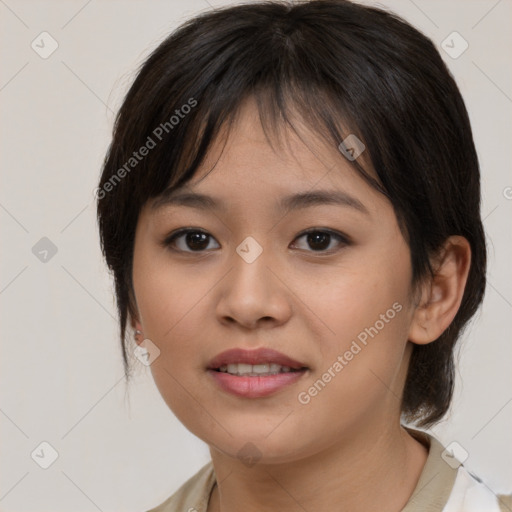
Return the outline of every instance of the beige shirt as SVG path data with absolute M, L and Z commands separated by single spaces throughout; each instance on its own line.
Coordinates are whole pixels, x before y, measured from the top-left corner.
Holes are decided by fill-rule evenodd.
M 451 457 L 449 465 L 442 456 L 445 449 L 437 439 L 424 432 L 405 427 L 409 432 L 429 449 L 428 458 L 413 493 L 402 512 L 512 512 L 512 494 L 503 495 L 497 495 L 476 477 L 467 471 L 461 463 Z M 175 493 L 162 503 L 147 512 L 206 512 L 211 493 L 216 483 L 215 474 L 211 460 L 178 489 Z

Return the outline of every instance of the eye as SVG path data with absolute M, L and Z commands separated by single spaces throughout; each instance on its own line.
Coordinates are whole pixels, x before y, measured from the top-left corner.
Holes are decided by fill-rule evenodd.
M 330 230 L 314 228 L 307 231 L 298 236 L 296 240 L 303 238 L 305 238 L 306 242 L 313 252 L 321 252 L 330 253 L 336 251 L 336 247 L 333 251 L 331 245 L 334 239 L 338 241 L 338 245 L 345 246 L 350 243 L 348 238 L 340 233 Z
M 188 228 L 184 228 L 172 233 L 163 241 L 163 245 L 172 249 L 185 252 L 203 252 L 209 247 L 209 241 L 214 240 L 212 236 L 201 230 Z M 178 245 L 177 250 L 173 247 Z M 217 248 L 219 247 L 217 243 Z
M 162 245 L 177 251 L 193 253 L 200 253 L 212 248 L 209 243 L 215 240 L 211 235 L 204 231 L 198 229 L 188 228 L 182 228 L 166 237 Z M 335 252 L 336 248 L 332 249 L 332 245 L 333 239 L 337 241 L 339 246 L 345 246 L 350 244 L 349 238 L 340 233 L 325 229 L 315 228 L 304 232 L 295 238 L 295 241 L 305 237 L 306 244 L 311 248 L 312 252 L 317 252 L 328 253 Z M 308 248 L 300 247 L 299 249 L 309 250 Z M 215 242 L 218 245 L 212 249 L 219 248 L 219 244 Z

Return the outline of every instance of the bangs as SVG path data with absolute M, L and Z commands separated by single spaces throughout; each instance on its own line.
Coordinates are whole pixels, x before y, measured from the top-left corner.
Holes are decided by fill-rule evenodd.
M 269 49 L 266 59 L 257 59 L 258 65 L 247 66 L 247 62 L 255 58 L 240 52 L 231 58 L 216 54 L 216 73 L 213 80 L 207 73 L 180 91 L 170 91 L 163 96 L 161 91 L 147 93 L 168 100 L 158 105 L 149 106 L 148 115 L 142 119 L 129 139 L 138 134 L 140 146 L 150 137 L 155 141 L 155 147 L 143 162 L 138 180 L 140 192 L 139 204 L 183 185 L 195 175 L 214 143 L 221 139 L 225 144 L 245 105 L 252 99 L 256 103 L 262 128 L 268 143 L 276 152 L 282 149 L 286 132 L 291 129 L 314 154 L 311 134 L 333 150 L 338 150 L 340 158 L 350 165 L 369 185 L 388 197 L 388 192 L 383 186 L 373 165 L 372 154 L 378 148 L 367 141 L 372 138 L 371 128 L 365 127 L 362 108 L 356 116 L 352 111 L 354 107 L 345 101 L 346 96 L 353 97 L 353 92 L 328 87 L 339 77 L 327 78 L 320 73 L 316 80 L 311 80 L 311 69 L 315 65 L 302 56 L 299 48 L 292 49 L 289 44 L 279 48 L 268 43 Z M 365 152 L 358 158 L 346 158 L 339 147 L 349 135 L 356 136 L 365 145 Z M 175 115 L 192 103 L 196 106 L 179 117 Z M 354 89 L 353 80 L 346 81 Z
M 357 158 L 346 158 L 345 152 L 340 149 L 340 144 L 350 136 L 355 136 L 361 141 L 362 136 L 352 121 L 350 125 L 340 119 L 340 108 L 331 107 L 333 100 L 325 91 L 283 90 L 283 81 L 247 90 L 240 94 L 226 95 L 223 102 L 219 101 L 220 90 L 210 89 L 207 94 L 217 97 L 214 111 L 206 101 L 183 125 L 183 142 L 177 147 L 181 150 L 170 160 L 171 155 L 163 151 L 159 156 L 161 161 L 153 161 L 151 165 L 154 173 L 158 168 L 166 185 L 162 190 L 163 182 L 158 180 L 159 188 L 153 187 L 146 194 L 146 199 L 157 198 L 164 193 L 177 189 L 193 178 L 209 153 L 213 145 L 219 142 L 223 143 L 222 151 L 205 176 L 213 170 L 240 116 L 249 102 L 254 101 L 257 107 L 260 123 L 267 142 L 274 152 L 282 151 L 288 140 L 287 135 L 290 129 L 322 164 L 324 159 L 318 149 L 322 143 L 329 150 L 338 152 L 340 160 L 352 167 L 370 186 L 387 196 L 387 192 L 382 186 L 365 153 Z M 313 101 L 305 101 L 309 96 Z M 329 172 L 327 164 L 323 164 Z M 150 180 L 155 185 L 156 181 Z

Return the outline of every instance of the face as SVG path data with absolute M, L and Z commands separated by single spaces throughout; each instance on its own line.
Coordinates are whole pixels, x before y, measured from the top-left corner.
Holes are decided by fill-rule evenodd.
M 213 148 L 207 161 L 186 187 L 186 192 L 205 195 L 214 200 L 217 205 L 190 199 L 148 203 L 141 212 L 136 231 L 133 268 L 138 327 L 161 352 L 150 367 L 161 396 L 186 428 L 218 451 L 236 457 L 249 449 L 257 450 L 257 456 L 270 463 L 295 461 L 349 440 L 356 434 L 374 435 L 399 419 L 399 401 L 412 344 L 407 341 L 412 318 L 410 251 L 400 231 L 391 203 L 357 175 L 337 149 L 325 147 L 305 131 L 301 140 L 292 132 L 280 150 L 273 150 L 264 136 L 254 104 L 246 105 L 213 171 L 208 172 L 220 154 L 221 143 Z M 321 192 L 337 197 L 338 201 L 300 200 L 300 194 Z M 286 372 L 286 360 L 274 353 L 256 350 L 269 348 L 291 359 L 298 370 Z M 230 359 L 216 357 L 231 348 L 249 352 L 233 352 Z

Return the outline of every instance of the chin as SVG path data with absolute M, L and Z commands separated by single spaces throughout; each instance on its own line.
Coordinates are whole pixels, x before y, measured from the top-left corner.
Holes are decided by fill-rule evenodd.
M 250 429 L 244 428 L 235 429 L 234 425 L 229 431 L 232 436 L 223 431 L 221 436 L 212 437 L 212 432 L 193 432 L 215 451 L 219 452 L 229 457 L 238 459 L 250 467 L 256 463 L 273 464 L 280 464 L 293 462 L 308 454 L 304 453 L 301 457 L 302 447 L 297 444 L 299 433 L 290 433 L 285 430 L 273 432 L 266 422 L 262 422 L 260 426 L 252 424 Z

